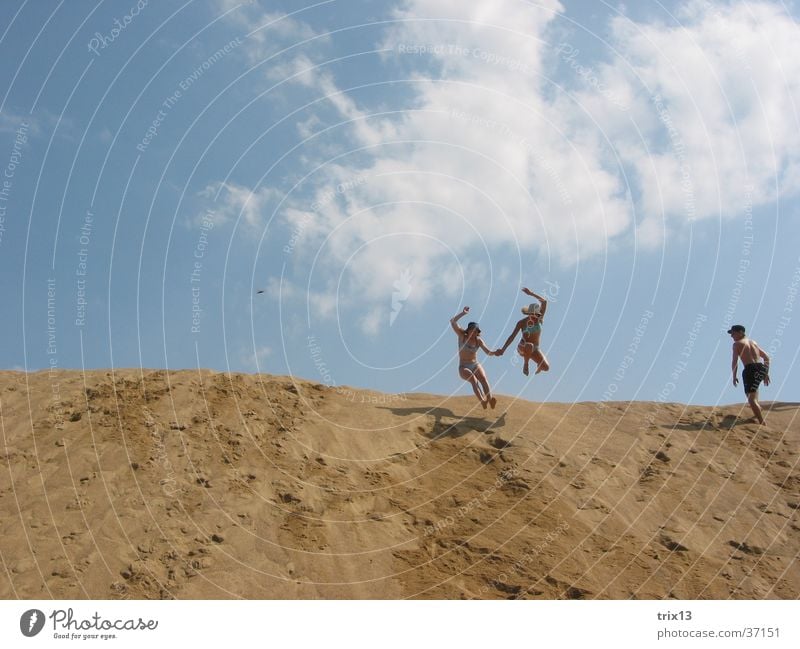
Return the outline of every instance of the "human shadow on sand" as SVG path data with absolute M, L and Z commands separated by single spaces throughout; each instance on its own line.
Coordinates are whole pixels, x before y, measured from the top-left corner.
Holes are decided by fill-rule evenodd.
M 767 412 L 774 411 L 791 410 L 795 410 L 800 409 L 800 403 L 794 402 L 767 402 L 761 404 L 763 410 Z
M 446 437 L 457 438 L 471 432 L 477 432 L 489 434 L 505 426 L 505 411 L 497 419 L 489 420 L 483 418 L 457 415 L 448 409 L 439 407 L 431 408 L 418 407 L 400 408 L 387 407 L 393 414 L 398 416 L 421 415 L 429 415 L 435 418 L 432 425 L 422 421 L 418 430 L 427 437 L 433 440 Z
M 684 417 L 673 425 L 661 425 L 662 428 L 673 430 L 697 431 L 706 430 L 729 430 L 736 426 L 749 425 L 759 425 L 746 403 L 740 405 L 741 411 L 738 415 L 728 414 L 721 417 L 714 415 L 707 418 L 700 417 L 697 421 L 687 421 L 687 417 Z M 794 402 L 762 402 L 761 406 L 765 415 L 774 412 L 800 409 L 800 403 Z
M 736 426 L 758 423 L 752 415 L 748 417 L 729 414 L 717 419 L 715 418 L 701 419 L 692 422 L 686 421 L 679 421 L 672 425 L 662 425 L 661 428 L 672 430 L 679 430 L 696 432 L 704 430 L 729 430 Z M 765 408 L 765 412 L 769 411 Z

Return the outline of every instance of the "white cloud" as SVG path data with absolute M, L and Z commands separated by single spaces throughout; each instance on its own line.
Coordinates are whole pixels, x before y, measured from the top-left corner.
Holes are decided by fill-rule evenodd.
M 253 190 L 232 182 L 216 182 L 207 186 L 199 193 L 199 197 L 206 200 L 209 209 L 213 211 L 215 220 L 219 225 L 233 220 L 242 223 L 248 232 L 260 232 L 264 227 L 271 213 L 269 209 L 280 196 L 280 192 L 273 188 L 265 187 Z
M 0 113 L 0 135 L 7 134 L 14 138 L 20 129 L 29 138 L 48 135 L 58 126 L 59 135 L 67 139 L 73 139 L 76 129 L 73 119 L 69 117 L 61 117 L 44 108 L 38 108 L 35 114 L 17 113 L 12 110 L 5 110 Z
M 566 66 L 549 39 L 551 23 L 563 7 L 554 0 L 534 4 L 509 0 L 410 0 L 403 4 L 381 44 L 392 51 L 382 58 L 403 68 L 410 110 L 390 116 L 373 114 L 339 86 L 332 74 L 303 54 L 270 72 L 278 78 L 291 78 L 345 123 L 336 133 L 340 153 L 364 149 L 323 166 L 309 178 L 312 197 L 290 201 L 280 218 L 291 229 L 303 228 L 293 259 L 297 269 L 319 252 L 316 268 L 325 293 L 363 306 L 362 329 L 369 334 L 387 313 L 393 284 L 405 269 L 411 269 L 415 284 L 407 302 L 410 309 L 438 296 L 455 299 L 464 288 L 486 283 L 492 254 L 522 255 L 527 266 L 537 259 L 567 265 L 637 237 L 638 244 L 657 245 L 670 230 L 680 230 L 688 219 L 738 216 L 751 205 L 774 200 L 776 178 L 783 193 L 797 192 L 800 181 L 800 138 L 797 120 L 800 38 L 797 23 L 776 5 L 764 2 L 723 5 L 693 2 L 679 16 L 683 24 L 637 23 L 618 17 L 610 25 L 610 45 L 619 56 L 606 61 L 588 61 L 597 84 Z M 297 124 L 303 138 L 330 121 L 312 113 Z M 547 80 L 557 65 L 565 69 L 560 80 L 571 92 L 555 92 Z M 326 150 L 311 139 L 303 152 L 309 157 Z M 349 181 L 346 191 L 334 189 Z
M 360 320 L 360 325 L 362 330 L 366 335 L 374 337 L 385 327 L 389 317 L 387 308 L 377 306 L 370 309 Z
M 394 14 L 398 21 L 384 41 L 384 46 L 407 58 L 432 58 L 447 78 L 473 79 L 479 83 L 514 90 L 520 89 L 522 74 L 528 82 L 534 81 L 542 69 L 545 31 L 564 7 L 556 0 L 543 0 L 534 4 L 512 0 L 477 0 L 469 3 L 458 0 L 408 0 Z M 418 52 L 415 46 L 432 46 L 434 53 Z
M 392 120 L 369 120 L 369 113 L 360 109 L 354 100 L 337 86 L 332 75 L 324 70 L 322 64 L 316 64 L 303 53 L 283 64 L 273 64 L 268 71 L 268 77 L 273 80 L 282 80 L 287 79 L 302 86 L 313 89 L 316 95 L 325 99 L 327 104 L 344 120 L 352 122 L 351 126 L 359 142 L 366 145 L 378 145 L 397 136 Z M 297 124 L 298 132 L 305 137 L 309 137 L 312 132 L 310 126 L 323 125 L 324 121 L 313 115 L 309 118 Z
M 276 299 L 291 299 L 295 297 L 297 293 L 294 285 L 287 280 L 282 281 L 276 277 L 269 277 L 263 291 L 269 298 Z
M 622 58 L 603 68 L 604 80 L 628 96 L 635 96 L 635 130 L 620 112 L 586 101 L 600 124 L 614 140 L 625 163 L 632 166 L 641 185 L 639 203 L 647 217 L 643 225 L 649 231 L 661 230 L 664 216 L 677 228 L 687 219 L 738 217 L 751 206 L 772 202 L 782 194 L 794 194 L 800 189 L 800 132 L 797 115 L 800 98 L 800 27 L 779 5 L 766 2 L 721 4 L 692 2 L 681 13 L 682 25 L 638 24 L 619 17 L 611 23 L 614 46 Z
M 354 120 L 351 128 L 341 130 L 351 147 L 374 147 L 368 164 L 338 164 L 325 167 L 315 180 L 328 188 L 345 178 L 362 177 L 369 179 L 316 212 L 306 235 L 325 245 L 325 255 L 334 267 L 352 266 L 353 289 L 376 300 L 392 292 L 389 287 L 404 267 L 411 266 L 421 283 L 419 296 L 452 291 L 453 270 L 469 258 L 471 265 L 476 250 L 507 244 L 569 261 L 604 250 L 608 239 L 625 231 L 632 219 L 620 177 L 605 168 L 597 138 L 587 129 L 571 129 L 559 112 L 545 102 L 535 79 L 543 64 L 544 32 L 561 7 L 556 1 L 537 6 L 503 0 L 470 3 L 442 0 L 435 2 L 410 2 L 395 14 L 399 21 L 382 42 L 417 74 L 412 110 L 399 117 L 373 117 L 338 87 L 329 74 L 315 70 L 309 60 L 301 56 L 278 72 L 285 77 L 295 74 L 297 82 L 326 97 L 343 120 Z M 445 83 L 424 78 L 431 70 L 440 70 L 448 77 Z M 401 233 L 416 233 L 415 240 L 393 245 Z
M 15 134 L 20 127 L 25 128 L 30 128 L 34 120 L 33 120 L 31 116 L 22 116 L 6 111 L 1 113 L 0 114 L 0 134 L 8 133 L 9 134 Z
M 215 0 L 217 9 L 220 13 L 227 12 L 226 19 L 229 23 L 241 29 L 247 37 L 243 49 L 250 63 L 257 64 L 292 44 L 308 40 L 320 35 L 305 22 L 293 18 L 292 14 L 302 13 L 302 9 L 289 14 L 267 11 L 257 1 L 229 0 Z M 328 40 L 324 37 L 320 37 L 314 41 L 318 43 Z

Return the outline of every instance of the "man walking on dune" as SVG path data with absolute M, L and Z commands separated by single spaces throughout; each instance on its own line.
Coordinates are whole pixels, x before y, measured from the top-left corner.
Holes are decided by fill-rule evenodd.
M 744 368 L 742 374 L 743 387 L 750 406 L 757 420 L 763 425 L 764 420 L 758 398 L 758 389 L 762 380 L 767 387 L 770 383 L 769 374 L 769 356 L 760 348 L 756 342 L 745 335 L 745 327 L 741 325 L 734 325 L 727 332 L 733 338 L 733 354 L 732 361 L 733 385 L 738 386 L 737 372 L 739 359 L 743 362 Z M 759 359 L 764 359 L 761 363 Z

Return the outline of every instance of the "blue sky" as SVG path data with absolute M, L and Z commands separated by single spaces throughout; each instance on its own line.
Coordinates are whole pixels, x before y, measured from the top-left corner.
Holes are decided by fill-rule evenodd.
M 491 348 L 503 343 L 524 304 L 521 285 L 551 297 L 542 340 L 552 372 L 526 379 L 512 352 L 484 363 L 497 392 L 539 401 L 658 400 L 711 404 L 741 401 L 741 389 L 731 387 L 729 325 L 741 322 L 773 357 L 773 382 L 762 399 L 798 400 L 797 340 L 800 330 L 799 126 L 800 30 L 796 9 L 778 2 L 629 3 L 486 0 L 325 1 L 316 3 L 214 0 L 71 3 L 46 1 L 1 3 L 0 134 L 0 258 L 5 309 L 0 366 L 7 369 L 157 367 L 257 371 L 385 391 L 469 394 L 456 374 L 455 341 L 447 320 L 467 303 Z

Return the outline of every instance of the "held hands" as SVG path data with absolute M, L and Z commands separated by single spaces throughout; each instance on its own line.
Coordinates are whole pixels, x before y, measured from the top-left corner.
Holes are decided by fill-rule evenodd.
M 504 351 L 502 348 L 499 348 L 492 352 L 493 357 L 494 356 L 498 356 L 498 357 L 503 355 Z

